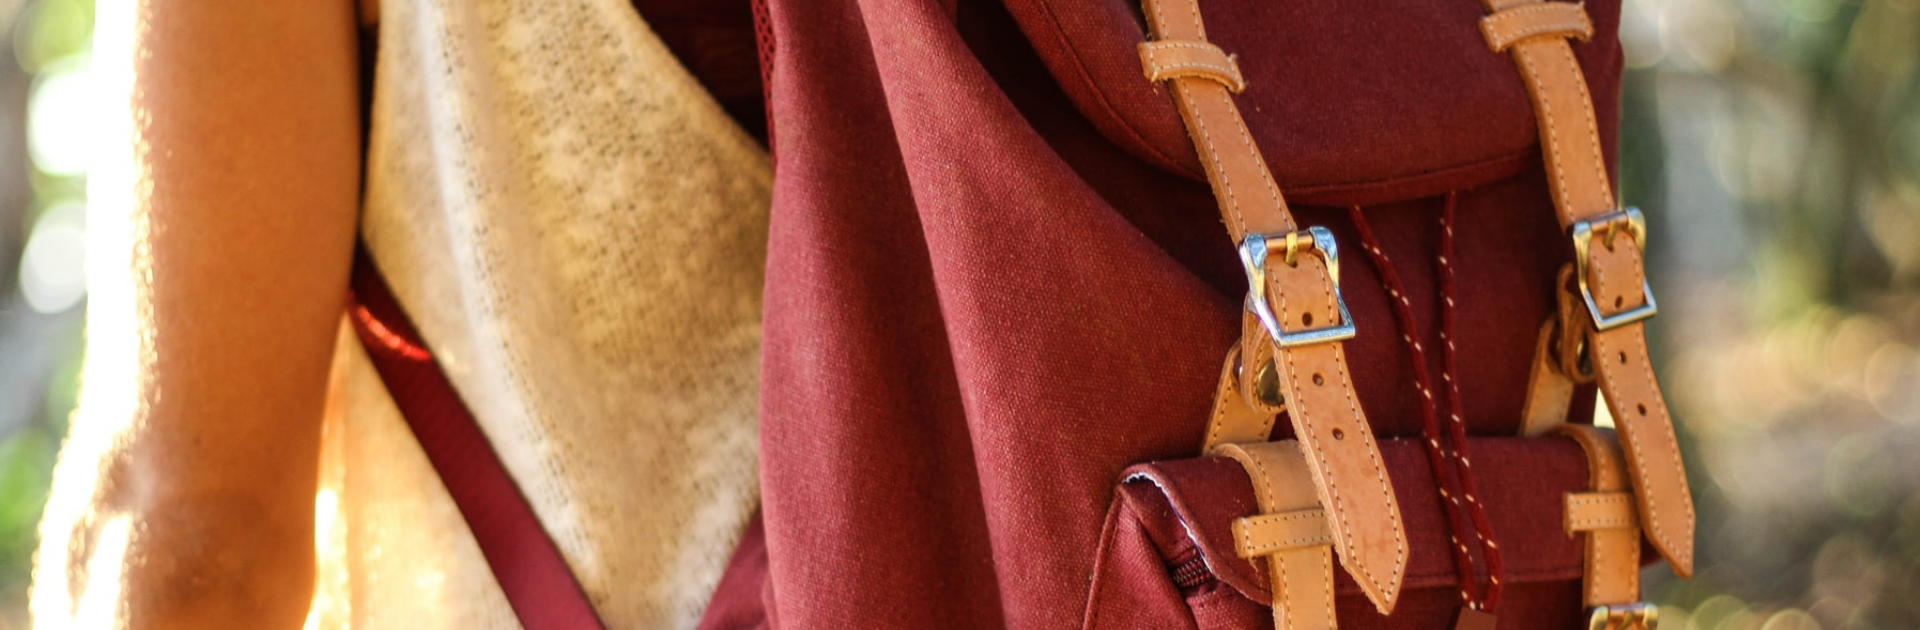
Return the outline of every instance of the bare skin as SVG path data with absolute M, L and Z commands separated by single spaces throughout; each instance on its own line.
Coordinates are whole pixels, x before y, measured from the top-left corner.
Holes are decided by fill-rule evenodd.
M 133 251 L 89 251 L 89 256 L 132 265 L 123 287 L 99 280 L 89 315 L 93 339 L 139 339 L 121 347 L 91 344 L 86 389 L 57 477 L 43 532 L 32 608 L 42 627 L 225 628 L 300 628 L 308 607 L 314 579 L 313 515 L 321 420 L 332 350 L 345 299 L 358 204 L 361 158 L 355 3 L 341 0 L 137 0 L 134 57 L 133 127 L 140 142 L 132 162 L 147 186 L 135 188 L 129 232 Z M 129 361 L 128 383 L 110 382 Z M 102 297 L 115 292 L 132 295 L 124 304 Z M 128 321 L 135 331 L 109 329 Z M 82 439 L 91 432 L 111 439 Z

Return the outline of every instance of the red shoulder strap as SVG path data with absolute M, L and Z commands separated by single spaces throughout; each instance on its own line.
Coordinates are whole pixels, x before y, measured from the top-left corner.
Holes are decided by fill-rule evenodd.
M 518 620 L 528 630 L 599 630 L 604 627 L 570 569 L 469 412 L 398 305 L 370 258 L 362 251 L 357 253 L 352 274 L 350 315 L 355 329 L 385 386 L 461 512 Z

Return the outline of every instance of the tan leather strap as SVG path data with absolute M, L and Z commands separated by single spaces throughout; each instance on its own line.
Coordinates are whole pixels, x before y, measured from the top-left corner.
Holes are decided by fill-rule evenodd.
M 1588 607 L 1628 605 L 1639 601 L 1639 572 L 1640 532 L 1623 462 L 1618 438 L 1613 431 L 1586 425 L 1560 425 L 1554 432 L 1574 439 L 1580 445 L 1588 460 L 1590 492 L 1566 494 L 1565 529 L 1569 535 L 1586 534 L 1583 586 L 1583 598 Z
M 1527 437 L 1538 437 L 1547 434 L 1566 421 L 1574 389 L 1574 383 L 1563 374 L 1555 357 L 1554 344 L 1558 327 L 1550 315 L 1538 332 L 1534 356 L 1521 418 L 1520 435 Z
M 1213 454 L 1232 458 L 1241 464 L 1252 481 L 1261 514 L 1239 519 L 1233 525 L 1238 555 L 1247 559 L 1268 558 L 1275 627 L 1281 630 L 1331 630 L 1336 627 L 1331 551 L 1333 529 L 1318 497 L 1309 462 L 1297 441 L 1225 444 Z
M 1583 287 L 1590 287 L 1591 309 L 1610 323 L 1593 323 L 1588 348 L 1604 395 L 1620 430 L 1641 519 L 1653 544 L 1681 576 L 1690 576 L 1693 564 L 1694 510 L 1669 413 L 1653 374 L 1641 322 L 1624 316 L 1630 313 L 1651 313 L 1651 297 L 1644 289 L 1644 228 L 1635 215 L 1617 209 L 1606 171 L 1591 96 L 1580 68 L 1565 37 L 1581 33 L 1579 26 L 1566 26 L 1568 11 L 1584 12 L 1579 4 L 1535 10 L 1541 0 L 1483 0 L 1490 14 L 1481 20 L 1490 48 L 1507 51 L 1514 60 L 1534 106 L 1552 198 L 1562 224 L 1575 236 Z M 1541 27 L 1550 18 L 1561 26 Z
M 1383 613 L 1391 611 L 1400 591 L 1407 560 L 1407 543 L 1397 503 L 1377 446 L 1356 397 L 1342 346 L 1337 340 L 1305 340 L 1315 334 L 1350 325 L 1339 299 L 1335 250 L 1330 233 L 1301 233 L 1230 95 L 1237 82 L 1214 73 L 1188 72 L 1161 74 L 1150 60 L 1145 69 L 1149 77 L 1164 76 L 1214 191 L 1230 235 L 1239 247 L 1250 278 L 1249 313 L 1244 316 L 1240 351 L 1244 366 L 1272 365 L 1271 369 L 1329 516 L 1339 556 L 1360 587 Z M 1155 50 L 1209 49 L 1196 0 L 1144 0 L 1143 7 Z M 1260 369 L 1240 369 L 1238 388 L 1247 393 Z M 1258 426 L 1217 431 L 1211 426 L 1207 434 L 1258 434 Z M 1221 421 L 1245 421 L 1250 414 L 1215 414 Z
M 1209 451 L 1219 445 L 1236 443 L 1263 442 L 1268 440 L 1277 417 L 1278 409 L 1257 409 L 1241 391 L 1239 373 L 1242 368 L 1240 349 L 1236 346 L 1227 354 L 1217 389 L 1204 446 Z M 1264 386 L 1256 379 L 1256 387 Z

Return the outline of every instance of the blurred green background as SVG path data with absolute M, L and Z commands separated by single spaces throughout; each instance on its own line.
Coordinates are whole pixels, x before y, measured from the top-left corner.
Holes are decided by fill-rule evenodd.
M 1663 310 L 1652 326 L 1668 392 L 1683 432 L 1701 512 L 1699 576 L 1683 583 L 1658 566 L 1647 571 L 1648 595 L 1662 604 L 1667 630 L 1920 629 L 1920 284 L 1920 0 L 1626 0 L 1621 34 L 1629 67 L 1623 96 L 1621 197 L 1647 210 L 1652 226 L 1653 279 Z M 84 181 L 91 85 L 87 74 L 92 0 L 0 0 L 0 172 L 0 630 L 26 627 L 26 580 L 53 459 L 77 393 L 83 305 Z
M 26 590 L 31 557 L 37 545 L 36 531 L 56 451 L 75 401 L 81 353 L 84 294 L 85 165 L 89 141 L 87 119 L 92 106 L 87 70 L 93 19 L 93 0 L 0 0 L 0 121 L 0 630 L 26 627 Z

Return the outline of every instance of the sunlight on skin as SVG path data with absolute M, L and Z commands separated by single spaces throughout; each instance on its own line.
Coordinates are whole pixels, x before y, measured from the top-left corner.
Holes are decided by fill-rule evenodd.
M 352 253 L 360 166 L 356 44 L 351 5 L 335 0 L 100 0 L 93 55 L 99 112 L 93 115 L 87 263 L 90 336 L 79 404 L 58 464 L 41 534 L 30 612 L 44 628 L 299 628 L 312 594 L 320 418 Z
M 125 612 L 121 595 L 125 583 L 122 568 L 133 538 L 132 518 L 126 515 L 116 515 L 100 527 L 95 543 L 96 549 L 87 566 L 88 584 L 75 609 L 76 613 L 66 624 L 42 624 L 81 629 L 122 627 L 126 625 Z
M 137 21 L 134 0 L 98 0 L 91 74 L 97 96 L 91 144 L 86 268 L 89 294 L 87 345 L 80 400 L 57 465 L 41 531 L 30 610 L 40 628 L 106 628 L 124 626 L 120 603 L 126 557 L 133 532 L 132 516 L 92 512 L 109 453 L 130 440 L 139 427 L 143 400 L 159 396 L 141 377 L 153 360 L 150 308 L 143 298 L 150 293 L 151 261 L 146 251 L 135 247 L 149 227 L 136 203 L 152 185 L 145 164 L 146 144 L 134 128 L 139 114 L 133 110 L 133 75 Z M 87 559 L 82 573 L 74 575 L 68 559 Z
M 332 488 L 323 486 L 315 495 L 315 548 L 317 556 L 325 555 L 332 541 L 328 540 L 334 535 L 338 516 L 338 493 Z M 328 614 L 338 614 L 334 608 L 342 604 L 331 600 L 326 588 L 316 588 L 314 602 L 303 625 L 303 630 L 317 630 L 321 627 L 322 621 Z

